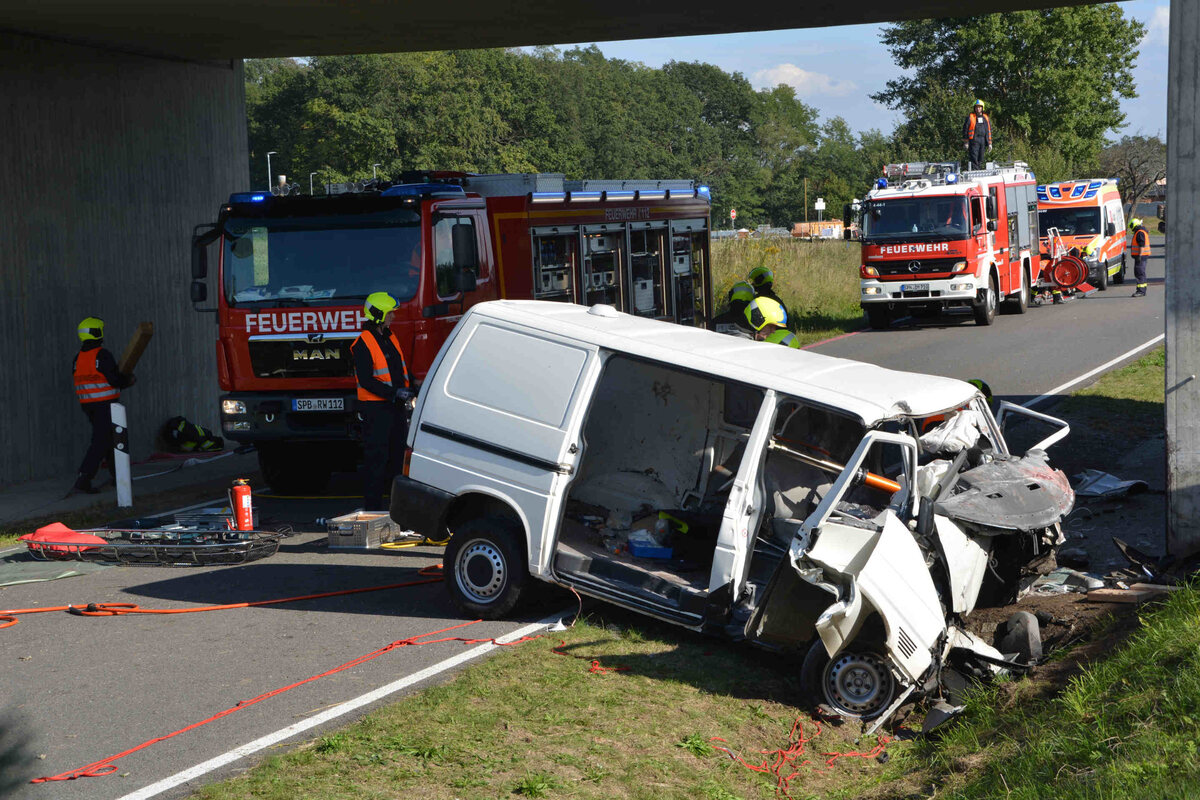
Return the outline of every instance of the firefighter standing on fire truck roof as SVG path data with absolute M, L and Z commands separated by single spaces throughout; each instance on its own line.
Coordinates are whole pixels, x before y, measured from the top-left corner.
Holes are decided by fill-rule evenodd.
M 963 134 L 964 146 L 967 151 L 971 169 L 982 169 L 986 152 L 990 152 L 992 145 L 992 128 L 989 117 L 984 111 L 984 104 L 982 100 L 976 98 L 973 110 L 968 116 L 963 126 Z
M 1132 296 L 1137 297 L 1145 297 L 1147 288 L 1146 261 L 1150 254 L 1150 246 L 1148 234 L 1141 218 L 1134 218 L 1130 221 L 1133 227 L 1133 236 L 1131 252 L 1134 262 L 1134 273 L 1136 281 L 1136 289 Z
M 111 457 L 113 446 L 113 429 L 111 419 L 111 405 L 120 398 L 120 390 L 133 385 L 137 381 L 134 375 L 126 376 L 119 372 L 112 354 L 103 347 L 104 322 L 96 317 L 87 317 L 77 325 L 77 334 L 82 346 L 74 361 L 74 387 L 82 410 L 91 425 L 91 440 L 79 468 L 76 480 L 68 495 L 79 493 L 95 494 L 100 491 L 90 484 L 105 457 Z
M 388 483 L 401 471 L 407 435 L 407 404 L 413 395 L 405 361 L 399 342 L 389 327 L 397 301 L 386 292 L 374 292 L 367 297 L 363 311 L 367 319 L 360 335 L 351 346 L 357 382 L 358 413 L 363 422 L 363 437 L 365 478 L 364 491 L 364 510 L 384 510 L 383 495 Z

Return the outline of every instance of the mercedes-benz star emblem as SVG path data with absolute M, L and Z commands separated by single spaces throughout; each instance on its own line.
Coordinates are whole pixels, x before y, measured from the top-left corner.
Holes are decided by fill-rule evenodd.
M 921 268 L 921 265 L 919 261 L 910 261 L 907 266 L 908 270 L 912 273 L 920 272 Z

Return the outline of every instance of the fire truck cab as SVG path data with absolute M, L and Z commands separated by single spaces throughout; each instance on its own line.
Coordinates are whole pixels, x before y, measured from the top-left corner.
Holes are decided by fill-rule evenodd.
M 991 325 L 1001 302 L 1015 313 L 1024 313 L 1040 272 L 1037 238 L 1037 196 L 1034 176 L 1025 162 L 1002 165 L 990 163 L 983 170 L 960 172 L 957 162 L 886 164 L 883 176 L 861 204 L 862 262 L 860 269 L 861 305 L 872 328 L 886 329 L 897 316 L 932 316 L 942 312 L 971 313 L 978 325 Z
M 480 175 L 454 172 L 423 172 L 404 176 L 401 181 L 331 186 L 321 197 L 247 192 L 232 195 L 214 224 L 198 227 L 193 239 L 192 300 L 197 306 L 207 300 L 208 249 L 216 245 L 215 309 L 218 327 L 216 350 L 223 436 L 257 448 L 263 476 L 272 489 L 282 493 L 314 491 L 325 485 L 332 471 L 354 470 L 360 455 L 361 426 L 355 410 L 355 378 L 350 346 L 361 331 L 363 301 L 373 291 L 387 291 L 400 301 L 392 325 L 415 383 L 423 381 L 441 346 L 466 311 L 478 302 L 509 298 L 610 305 L 634 315 L 704 327 L 711 315 L 708 188 L 685 181 L 566 181 L 561 174 Z

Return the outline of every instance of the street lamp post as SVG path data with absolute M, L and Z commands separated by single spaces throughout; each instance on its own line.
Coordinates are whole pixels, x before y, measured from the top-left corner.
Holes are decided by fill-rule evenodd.
M 381 165 L 380 163 L 376 163 L 372 165 L 373 171 L 373 180 L 376 179 L 377 174 L 376 169 L 377 167 Z
M 270 160 L 272 155 L 277 154 L 277 151 L 269 151 L 267 154 L 268 182 L 268 191 L 270 191 L 272 187 L 272 177 L 271 162 Z
M 314 194 L 313 187 L 313 177 L 318 173 L 313 171 L 310 175 L 310 196 Z

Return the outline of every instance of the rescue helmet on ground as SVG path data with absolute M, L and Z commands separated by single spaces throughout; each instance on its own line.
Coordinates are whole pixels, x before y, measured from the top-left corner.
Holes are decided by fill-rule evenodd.
M 103 339 L 104 322 L 100 318 L 94 317 L 87 317 L 78 324 L 77 331 L 78 337 L 81 342 L 100 340 Z
M 764 266 L 760 266 L 752 269 L 748 275 L 748 282 L 757 290 L 773 283 L 774 278 L 772 270 Z
M 992 392 L 989 385 L 981 379 L 976 378 L 966 381 L 970 384 L 976 387 L 983 395 L 986 400 L 992 400 Z
M 977 98 L 974 102 L 974 107 L 985 108 L 985 104 L 982 100 Z
M 787 321 L 786 311 L 782 305 L 773 299 L 765 297 L 758 297 L 749 303 L 745 311 L 745 315 L 751 327 L 756 331 L 760 331 L 767 325 L 773 325 L 785 328 Z
M 373 292 L 367 297 L 364 306 L 364 314 L 370 322 L 381 324 L 388 313 L 394 310 L 398 305 L 396 299 L 386 292 Z
M 731 302 L 741 301 L 742 302 L 748 302 L 754 299 L 755 295 L 754 288 L 751 284 L 745 281 L 737 281 L 730 289 L 728 293 L 728 300 Z

